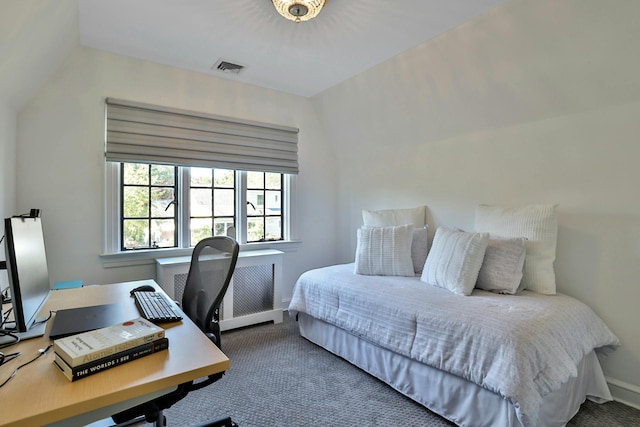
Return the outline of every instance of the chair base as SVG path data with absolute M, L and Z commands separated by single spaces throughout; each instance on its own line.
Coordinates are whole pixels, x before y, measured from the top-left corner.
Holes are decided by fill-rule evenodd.
M 237 426 L 239 425 L 232 421 L 233 420 L 229 417 L 224 417 L 208 421 L 197 425 L 192 427 L 239 427 Z
M 202 423 L 191 427 L 239 427 L 238 424 L 232 421 L 231 417 L 227 416 L 207 421 Z M 113 425 L 112 427 L 125 427 L 138 424 L 146 421 L 144 415 L 131 420 L 121 423 Z M 153 422 L 153 427 L 166 427 L 166 417 L 160 412 L 158 419 Z
M 139 423 L 143 423 L 147 422 L 145 416 L 140 416 L 123 422 L 115 424 L 111 427 L 126 427 L 139 424 Z M 158 418 L 151 423 L 155 427 L 166 427 L 166 417 L 160 412 Z

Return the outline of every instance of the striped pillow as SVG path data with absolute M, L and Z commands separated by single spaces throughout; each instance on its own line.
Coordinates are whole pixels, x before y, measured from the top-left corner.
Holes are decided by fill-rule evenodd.
M 413 225 L 399 225 L 401 226 L 377 227 L 361 227 L 357 232 L 357 245 L 355 259 L 355 273 L 363 275 L 402 276 L 415 276 L 411 253 L 413 230 Z
M 473 233 L 450 230 L 440 226 L 436 231 L 421 277 L 422 281 L 448 290 L 454 293 L 462 295 L 470 295 L 476 283 L 483 260 L 489 237 L 489 233 Z

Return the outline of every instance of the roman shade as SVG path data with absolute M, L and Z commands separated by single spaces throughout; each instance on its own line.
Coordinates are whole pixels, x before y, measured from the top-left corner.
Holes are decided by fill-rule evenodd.
M 287 173 L 298 173 L 297 144 L 299 129 L 289 127 L 225 117 L 116 99 L 106 98 L 106 136 L 105 155 L 107 161 L 120 162 L 132 162 L 221 168 L 239 170 Z

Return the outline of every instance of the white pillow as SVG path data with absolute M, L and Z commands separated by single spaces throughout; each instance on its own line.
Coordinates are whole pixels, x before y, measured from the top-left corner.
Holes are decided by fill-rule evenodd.
M 363 275 L 406 276 L 415 276 L 411 255 L 411 249 L 413 230 L 412 224 L 386 227 L 363 227 L 357 230 L 357 245 L 355 259 L 355 273 Z
M 475 230 L 479 232 L 487 232 L 492 235 L 506 237 L 526 237 L 526 251 L 522 283 L 522 288 L 540 293 L 552 295 L 556 293 L 556 285 L 554 268 L 553 264 L 556 256 L 557 232 L 557 205 L 544 205 L 509 206 L 499 206 L 479 205 L 476 211 Z
M 436 231 L 421 277 L 421 281 L 444 288 L 461 295 L 470 295 L 476 283 L 489 238 L 489 233 L 473 233 L 450 230 L 440 226 Z
M 476 287 L 482 289 L 495 292 L 507 294 L 515 294 L 519 291 L 523 275 L 523 269 L 526 251 L 526 239 L 522 238 L 490 238 L 485 253 L 483 262 L 479 272 Z
M 428 227 L 426 226 L 419 228 L 414 228 L 411 249 L 411 256 L 415 273 L 421 273 L 423 269 L 429 251 L 428 232 Z
M 426 223 L 426 206 L 418 206 L 420 207 L 405 209 L 391 209 L 374 211 L 364 210 L 362 212 L 363 222 L 364 226 L 373 226 L 377 227 L 410 224 L 414 225 L 414 227 L 423 227 Z
M 362 212 L 363 222 L 364 226 L 381 227 L 411 224 L 415 227 L 413 237 L 412 247 L 411 250 L 415 273 L 421 273 L 429 250 L 427 229 L 426 222 L 426 206 L 420 206 L 415 208 L 401 209 L 391 209 L 374 211 L 364 210 Z

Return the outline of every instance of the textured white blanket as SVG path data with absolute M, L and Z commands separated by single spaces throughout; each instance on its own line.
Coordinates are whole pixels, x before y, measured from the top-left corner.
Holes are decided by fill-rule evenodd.
M 536 426 L 538 413 L 543 397 L 577 374 L 577 365 L 584 356 L 594 349 L 619 346 L 618 339 L 588 306 L 566 295 L 548 296 L 526 291 L 514 296 L 474 290 L 471 296 L 461 296 L 422 282 L 416 277 L 363 276 L 354 274 L 354 264 L 343 264 L 309 271 L 303 274 L 296 283 L 289 308 L 290 314 L 302 312 L 339 327 L 373 343 L 429 365 L 459 376 L 501 395 L 512 403 L 523 426 Z

